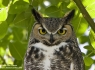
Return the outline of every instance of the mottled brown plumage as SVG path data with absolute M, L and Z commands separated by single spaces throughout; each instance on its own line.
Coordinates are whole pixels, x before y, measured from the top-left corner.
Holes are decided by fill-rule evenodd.
M 57 18 L 43 17 L 34 9 L 32 9 L 32 12 L 37 22 L 34 25 L 32 29 L 32 30 L 29 41 L 27 50 L 25 55 L 24 64 L 24 70 L 84 70 L 84 64 L 81 51 L 80 50 L 77 43 L 76 37 L 74 33 L 72 25 L 71 26 L 70 22 L 74 15 L 74 10 L 73 10 L 69 12 L 62 18 Z

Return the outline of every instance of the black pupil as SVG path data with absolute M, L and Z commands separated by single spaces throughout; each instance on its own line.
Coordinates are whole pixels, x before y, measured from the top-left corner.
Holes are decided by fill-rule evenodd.
M 45 33 L 46 32 L 45 29 L 42 29 L 42 32 Z
M 63 30 L 61 28 L 60 33 L 63 33 Z

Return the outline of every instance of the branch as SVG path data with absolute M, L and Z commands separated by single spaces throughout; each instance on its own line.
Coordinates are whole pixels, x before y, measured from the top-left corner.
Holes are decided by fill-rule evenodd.
M 94 22 L 86 10 L 81 1 L 82 0 L 73 0 L 76 4 L 80 10 L 83 16 L 91 27 L 95 34 L 95 23 Z

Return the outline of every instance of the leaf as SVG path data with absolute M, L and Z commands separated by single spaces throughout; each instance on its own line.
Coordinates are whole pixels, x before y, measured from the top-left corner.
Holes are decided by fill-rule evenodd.
M 35 21 L 34 22 L 33 18 L 32 16 L 28 26 L 28 39 L 31 33 L 31 30 L 33 26 L 33 24 Z
M 8 18 L 6 20 L 8 24 L 11 24 L 15 18 L 16 16 L 16 14 L 8 14 Z
M 2 4 L 5 6 L 8 6 L 10 0 L 2 0 Z
M 0 13 L 0 21 L 5 21 L 7 17 L 7 9 L 5 8 L 1 8 Z
M 93 61 L 94 62 L 92 58 L 88 57 L 85 57 L 84 60 L 86 66 L 88 66 L 92 65 Z
M 92 50 L 87 50 L 86 55 L 87 56 L 91 57 L 95 56 L 95 50 L 94 49 Z
M 26 42 L 27 42 L 27 35 L 28 33 L 26 29 L 21 28 L 17 27 L 13 27 L 12 30 L 13 30 L 12 33 L 13 39 L 11 40 L 15 41 Z
M 33 0 L 32 4 L 34 7 L 38 7 L 39 3 L 39 0 Z
M 9 49 L 11 54 L 15 59 L 19 60 L 23 60 L 26 49 L 27 44 L 25 43 L 17 42 L 13 42 L 15 43 L 10 43 L 9 45 Z
M 84 36 L 77 37 L 79 38 L 79 42 L 82 44 L 83 44 L 88 41 L 89 41 L 89 40 L 88 36 L 82 35 Z
M 88 25 L 86 21 L 83 17 L 84 16 L 79 16 L 82 14 L 75 16 L 75 17 L 72 22 L 74 27 L 75 32 L 78 37 L 83 35 L 87 29 L 88 27 Z
M 0 56 L 4 56 L 5 55 L 5 51 L 3 47 L 1 45 L 0 48 Z
M 22 0 L 25 2 L 29 3 L 29 0 Z
M 89 36 L 90 42 L 93 48 L 95 49 L 95 32 L 94 34 L 93 30 L 90 30 Z
M 59 9 L 65 13 L 66 13 L 71 10 L 68 8 L 67 9 L 68 3 L 62 2 L 60 2 L 58 7 L 61 8 Z
M 0 39 L 4 38 L 7 32 L 8 28 L 7 22 L 5 20 L 4 22 L 0 22 Z
M 62 11 L 60 11 L 60 9 L 55 6 L 51 6 L 45 9 L 45 14 L 51 17 L 58 17 L 62 16 Z
M 18 67 L 22 65 L 22 61 L 24 60 L 16 60 L 15 58 L 14 65 L 17 65 Z
M 84 0 L 83 3 L 85 6 L 88 12 L 92 18 L 95 18 L 95 0 Z
M 2 4 L 3 0 L 0 0 L 0 8 L 3 8 L 6 7 Z
M 19 1 L 15 1 L 17 2 L 11 4 L 9 10 L 10 15 L 11 14 L 15 14 L 20 13 L 26 10 L 27 8 L 28 10 L 29 4 L 27 2 L 20 0 Z
M 12 29 L 13 31 L 12 32 L 13 36 L 13 40 L 16 41 L 22 41 L 23 39 L 23 32 L 22 34 L 23 30 L 22 28 L 13 27 Z
M 91 46 L 84 46 L 85 49 L 90 50 L 92 51 L 93 49 L 93 47 Z
M 24 13 L 21 13 L 17 15 L 16 16 L 13 22 L 16 26 L 23 27 L 27 27 L 29 22 L 31 19 L 31 13 L 27 13 L 27 14 L 23 12 Z M 28 14 L 29 14 L 29 15 L 28 16 Z

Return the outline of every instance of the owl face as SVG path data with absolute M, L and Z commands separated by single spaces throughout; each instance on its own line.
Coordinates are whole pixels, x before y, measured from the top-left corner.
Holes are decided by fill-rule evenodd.
M 73 32 L 71 24 L 70 26 L 70 21 L 71 19 L 74 15 L 74 10 L 73 10 L 67 14 L 62 18 L 50 18 L 42 17 L 37 11 L 33 9 L 32 12 L 37 22 L 35 23 L 32 31 L 33 33 L 34 38 L 43 43 L 44 44 L 49 45 L 47 46 L 51 46 L 59 44 L 62 42 L 65 42 L 69 40 L 72 36 L 72 32 Z

